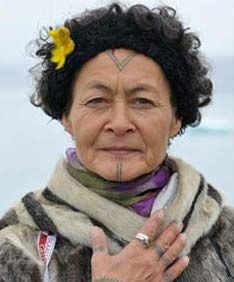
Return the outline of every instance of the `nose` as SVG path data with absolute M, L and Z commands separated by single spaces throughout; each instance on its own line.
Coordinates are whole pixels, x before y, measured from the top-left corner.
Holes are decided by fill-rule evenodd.
M 108 121 L 105 126 L 105 131 L 109 132 L 113 132 L 115 135 L 120 136 L 124 135 L 127 133 L 131 133 L 135 132 L 136 128 L 131 117 L 130 109 L 127 107 L 126 103 L 122 102 L 119 101 L 114 104 L 110 112 L 109 116 Z

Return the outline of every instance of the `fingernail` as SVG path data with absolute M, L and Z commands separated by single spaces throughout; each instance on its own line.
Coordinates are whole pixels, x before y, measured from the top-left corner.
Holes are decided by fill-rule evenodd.
M 177 228 L 181 231 L 183 228 L 183 223 L 177 220 L 174 220 L 172 223 L 176 224 Z
M 100 229 L 98 227 L 94 226 L 92 226 L 91 231 L 91 239 L 94 239 L 100 235 Z
M 187 265 L 188 265 L 190 260 L 188 256 L 183 257 L 182 259 L 186 264 Z
M 161 218 L 159 219 L 163 219 L 163 218 L 165 214 L 163 210 L 161 208 L 159 211 L 158 209 L 155 213 L 156 216 L 157 214 L 157 217 Z
M 187 237 L 186 233 L 182 233 L 179 235 L 181 240 L 184 241 L 188 240 L 187 239 Z
M 177 223 L 176 223 L 179 230 L 181 231 L 182 230 L 184 225 L 183 224 L 182 222 L 177 221 Z

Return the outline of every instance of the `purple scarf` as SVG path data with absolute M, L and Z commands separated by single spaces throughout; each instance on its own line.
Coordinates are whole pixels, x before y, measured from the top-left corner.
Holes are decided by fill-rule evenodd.
M 117 203 L 134 211 L 140 215 L 145 217 L 149 217 L 155 200 L 157 196 L 161 191 L 167 184 L 173 172 L 173 170 L 166 158 L 161 165 L 159 169 L 155 170 L 150 173 L 146 175 L 141 176 L 133 180 L 124 182 L 114 182 L 107 180 L 92 172 L 87 170 L 82 164 L 78 158 L 76 152 L 76 148 L 68 148 L 66 151 L 66 156 L 68 163 L 67 168 L 70 174 L 83 185 L 89 188 L 93 191 L 106 198 Z

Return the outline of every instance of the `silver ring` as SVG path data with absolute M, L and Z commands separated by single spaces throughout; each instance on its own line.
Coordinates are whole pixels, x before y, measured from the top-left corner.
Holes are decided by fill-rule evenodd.
M 135 235 L 135 239 L 136 239 L 142 243 L 147 247 L 149 247 L 150 243 L 149 237 L 146 235 L 142 233 L 137 233 L 136 237 Z

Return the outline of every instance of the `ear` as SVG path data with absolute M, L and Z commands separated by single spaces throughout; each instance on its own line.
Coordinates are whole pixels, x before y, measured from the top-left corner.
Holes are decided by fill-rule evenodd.
M 62 118 L 62 123 L 65 130 L 66 131 L 72 136 L 74 135 L 73 132 L 72 121 L 71 123 L 70 115 L 66 115 L 64 114 Z
M 181 128 L 182 123 L 180 119 L 179 119 L 174 116 L 171 126 L 170 131 L 170 136 L 168 137 L 172 138 L 178 134 Z

